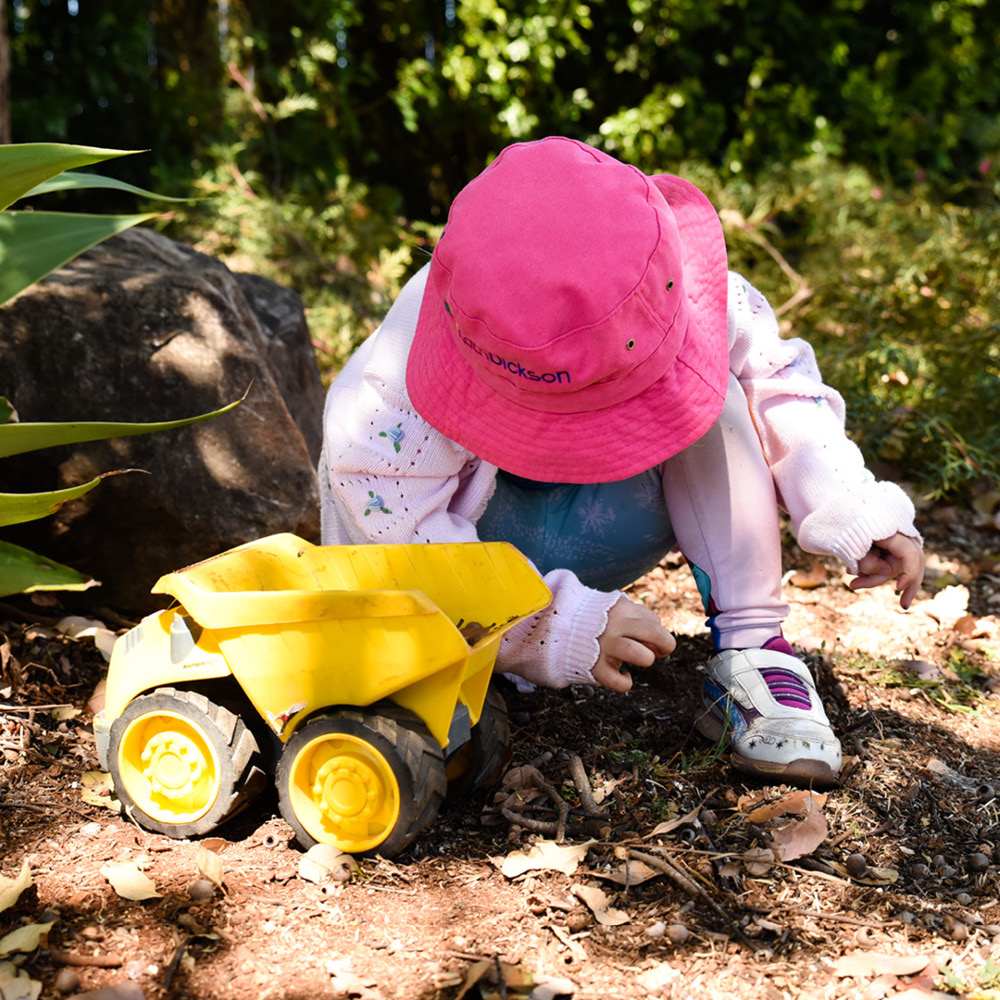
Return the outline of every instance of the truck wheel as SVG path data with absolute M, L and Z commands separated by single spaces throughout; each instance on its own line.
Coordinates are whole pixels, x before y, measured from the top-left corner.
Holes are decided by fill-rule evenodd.
M 448 796 L 459 796 L 468 794 L 477 789 L 489 787 L 499 782 L 511 757 L 511 735 L 505 700 L 499 692 L 491 687 L 487 693 L 479 721 L 471 730 L 471 739 L 447 762 Z
M 160 688 L 134 699 L 110 727 L 109 768 L 117 794 L 126 812 L 143 828 L 175 838 L 184 838 L 207 833 L 243 806 L 264 781 L 257 764 L 258 750 L 256 739 L 240 718 L 196 691 Z
M 297 730 L 287 742 L 277 765 L 276 778 L 281 812 L 304 847 L 326 842 L 355 855 L 379 854 L 388 858 L 400 852 L 435 820 L 446 790 L 442 749 L 416 715 L 393 704 L 383 703 L 366 709 L 338 708 L 313 717 Z

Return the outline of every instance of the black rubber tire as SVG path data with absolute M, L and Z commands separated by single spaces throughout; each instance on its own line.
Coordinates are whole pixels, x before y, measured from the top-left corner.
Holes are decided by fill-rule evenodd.
M 472 729 L 469 742 L 458 751 L 448 764 L 449 783 L 447 796 L 454 797 L 471 794 L 475 790 L 491 787 L 500 781 L 511 758 L 511 732 L 505 700 L 498 690 L 491 687 L 485 699 L 479 721 Z
M 290 788 L 296 757 L 311 741 L 321 736 L 342 734 L 363 741 L 382 755 L 394 775 L 399 797 L 399 814 L 394 825 L 379 842 L 361 851 L 331 833 L 328 842 L 360 857 L 379 855 L 390 858 L 401 852 L 435 821 L 447 789 L 442 748 L 415 714 L 389 702 L 382 702 L 367 708 L 346 707 L 329 709 L 310 718 L 294 732 L 286 744 L 277 765 L 275 778 L 281 814 L 293 829 L 300 844 L 308 848 L 319 842 L 296 813 Z
M 110 772 L 117 795 L 126 813 L 145 829 L 177 839 L 183 839 L 208 833 L 247 805 L 266 783 L 266 777 L 259 767 L 259 752 L 256 739 L 240 717 L 196 691 L 171 688 L 157 688 L 152 693 L 139 696 L 130 702 L 111 726 L 108 758 Z M 168 822 L 150 815 L 139 805 L 130 793 L 120 757 L 122 739 L 129 725 L 145 715 L 154 716 L 162 711 L 181 715 L 195 725 L 210 743 L 218 760 L 217 795 L 206 812 L 193 821 L 176 823 Z

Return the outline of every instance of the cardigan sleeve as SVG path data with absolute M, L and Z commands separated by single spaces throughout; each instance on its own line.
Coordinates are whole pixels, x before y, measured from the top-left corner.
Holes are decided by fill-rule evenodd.
M 807 551 L 838 556 L 852 573 L 857 571 L 857 563 L 876 541 L 900 533 L 918 538 L 912 501 L 897 484 L 877 481 L 866 467 L 861 452 L 845 433 L 845 407 L 841 395 L 823 383 L 812 347 L 800 338 L 781 338 L 775 315 L 765 298 L 742 277 L 731 272 L 729 284 L 729 335 L 731 368 L 744 389 L 782 504 L 787 510 L 800 545 Z
M 319 469 L 323 544 L 462 542 L 477 540 L 476 524 L 495 489 L 496 468 L 436 431 L 412 407 L 405 386 L 406 361 L 416 326 L 426 275 L 423 271 L 408 283 L 378 330 L 359 348 L 330 386 L 324 412 L 324 440 Z M 577 683 L 595 684 L 591 671 L 599 654 L 598 639 L 607 625 L 607 612 L 622 594 L 586 588 L 569 570 L 555 570 L 544 577 L 554 597 L 548 607 L 511 629 L 502 640 L 496 668 L 545 686 L 562 687 Z

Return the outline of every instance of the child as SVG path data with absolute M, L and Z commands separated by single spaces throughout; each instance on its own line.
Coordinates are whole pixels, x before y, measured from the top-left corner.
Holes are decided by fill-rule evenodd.
M 324 543 L 508 540 L 535 562 L 554 594 L 549 608 L 512 629 L 502 641 L 497 669 L 551 687 L 586 682 L 625 692 L 632 684 L 624 665 L 648 666 L 674 649 L 674 640 L 655 614 L 619 592 L 677 545 L 694 571 L 717 651 L 708 664 L 699 729 L 711 739 L 729 738 L 735 766 L 752 774 L 799 782 L 835 783 L 842 757 L 808 669 L 782 635 L 780 505 L 787 511 L 804 550 L 837 555 L 856 576 L 854 589 L 895 580 L 905 608 L 923 580 L 923 557 L 912 505 L 898 486 L 874 481 L 843 429 L 843 400 L 821 381 L 810 346 L 800 340 L 782 340 L 768 303 L 742 277 L 728 272 L 723 233 L 715 211 L 699 189 L 674 176 L 644 174 L 576 140 L 552 137 L 509 147 L 456 197 L 432 261 L 406 285 L 381 326 L 355 353 L 328 391 L 320 472 Z

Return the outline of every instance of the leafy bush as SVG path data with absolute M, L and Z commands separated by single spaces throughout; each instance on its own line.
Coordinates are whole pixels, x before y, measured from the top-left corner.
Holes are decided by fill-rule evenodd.
M 439 228 L 428 224 L 407 223 L 391 212 L 391 206 L 373 207 L 369 189 L 343 175 L 335 178 L 319 200 L 298 188 L 278 198 L 271 194 L 258 173 L 241 173 L 231 152 L 219 149 L 220 164 L 195 183 L 205 199 L 170 214 L 169 234 L 224 262 L 233 270 L 259 273 L 299 292 L 303 297 L 320 368 L 330 378 L 382 319 L 404 283 L 429 258 L 430 246 Z
M 847 400 L 850 429 L 871 462 L 889 463 L 931 498 L 963 494 L 987 477 L 1000 478 L 1000 306 L 995 291 L 1000 285 L 1000 201 L 986 182 L 966 190 L 962 205 L 941 200 L 927 185 L 902 189 L 879 185 L 866 170 L 817 159 L 802 162 L 753 186 L 731 182 L 712 193 L 727 225 L 732 265 L 748 274 L 780 310 L 787 329 L 808 338 L 816 348 L 826 380 L 840 390 Z
M 61 213 L 4 211 L 0 218 L 0 306 L 56 268 L 103 239 L 153 217 L 152 215 L 106 216 Z M 98 162 L 127 152 L 56 144 L 0 145 L 0 211 L 24 197 L 59 189 L 109 185 L 130 188 L 115 181 L 71 172 L 69 168 Z M 159 423 L 20 423 L 9 400 L 0 396 L 0 458 L 51 446 L 166 430 L 210 418 L 232 407 L 184 420 Z M 8 542 L 0 541 L 0 595 L 38 590 L 81 590 L 93 584 L 84 575 Z M 89 482 L 68 489 L 32 494 L 0 493 L 0 527 L 43 517 L 94 488 L 104 476 L 98 476 Z

